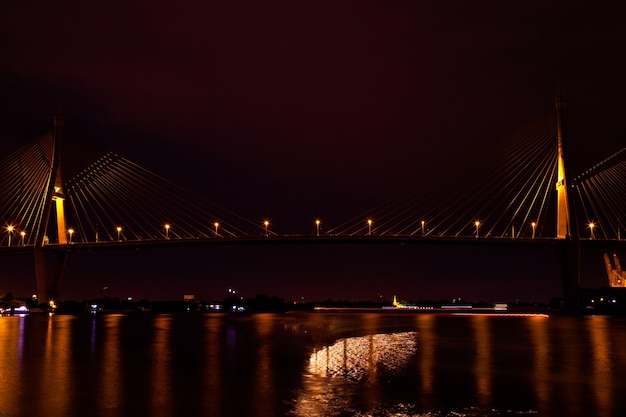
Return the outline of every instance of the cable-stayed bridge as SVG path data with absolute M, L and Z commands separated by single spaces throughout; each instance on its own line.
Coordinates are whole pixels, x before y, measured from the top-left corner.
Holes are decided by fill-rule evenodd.
M 43 302 L 58 297 L 58 287 L 68 253 L 80 251 L 165 246 L 289 243 L 388 243 L 498 245 L 561 245 L 564 292 L 574 298 L 577 285 L 577 251 L 581 242 L 586 245 L 626 241 L 626 147 L 577 176 L 568 175 L 565 159 L 565 111 L 563 102 L 557 98 L 557 112 L 533 122 L 504 139 L 488 160 L 481 160 L 482 150 L 476 149 L 474 173 L 471 167 L 460 172 L 446 165 L 430 178 L 421 178 L 412 189 L 337 225 L 325 225 L 321 232 L 319 219 L 311 219 L 314 233 L 279 235 L 273 231 L 269 220 L 251 221 L 110 151 L 69 180 L 63 181 L 61 163 L 63 117 L 56 116 L 53 129 L 0 161 L 0 221 L 4 222 L 0 240 L 0 253 L 34 252 L 39 298 Z M 58 258 L 51 273 L 45 253 L 56 253 Z M 439 179 L 448 175 L 448 182 L 443 186 Z

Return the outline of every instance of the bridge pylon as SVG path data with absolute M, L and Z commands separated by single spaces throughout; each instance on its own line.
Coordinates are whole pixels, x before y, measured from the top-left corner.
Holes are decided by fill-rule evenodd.
M 557 196 L 557 239 L 559 243 L 559 255 L 562 287 L 566 311 L 574 311 L 578 309 L 580 301 L 580 253 L 579 238 L 575 221 L 575 206 L 573 202 L 573 194 L 567 191 L 571 187 L 569 180 L 565 154 L 567 128 L 566 119 L 567 114 L 565 102 L 559 93 L 555 100 L 557 131 L 557 180 L 556 184 Z
M 44 252 L 44 245 L 51 242 L 47 234 L 49 221 L 54 207 L 54 212 L 56 224 L 56 243 L 67 244 L 66 225 L 65 219 L 63 185 L 61 170 L 62 133 L 64 122 L 63 116 L 59 112 L 54 118 L 53 145 L 53 154 L 48 182 L 44 191 L 45 195 L 45 201 L 42 212 L 41 224 L 34 241 L 34 252 L 35 270 L 37 285 L 37 295 L 39 303 L 47 303 L 59 297 L 60 281 L 64 270 L 67 258 L 67 252 L 58 252 L 57 256 L 53 261 L 55 265 L 50 266 Z

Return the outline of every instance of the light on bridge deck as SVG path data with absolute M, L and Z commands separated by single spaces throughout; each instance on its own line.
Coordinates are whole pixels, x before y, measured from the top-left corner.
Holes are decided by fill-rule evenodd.
M 11 244 L 11 240 L 12 234 L 14 230 L 14 226 L 10 225 L 6 227 L 6 228 L 8 235 L 8 245 L 10 248 Z
M 596 226 L 594 222 L 590 222 L 588 226 L 589 226 L 590 232 L 590 239 L 594 239 L 595 238 L 594 231 L 595 226 Z

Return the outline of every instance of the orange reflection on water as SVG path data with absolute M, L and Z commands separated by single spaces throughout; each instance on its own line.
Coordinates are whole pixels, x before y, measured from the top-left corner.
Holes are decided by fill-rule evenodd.
M 608 317 L 604 316 L 592 316 L 587 323 L 587 328 L 590 333 L 593 359 L 593 390 L 596 402 L 596 408 L 599 412 L 598 415 L 613 415 L 613 401 L 611 388 L 613 383 L 613 374 L 611 360 L 610 356 L 612 349 L 624 349 L 624 345 L 611 346 L 611 336 L 608 329 Z
M 474 331 L 474 338 L 476 346 L 475 359 L 475 364 L 474 368 L 476 377 L 476 388 L 479 399 L 482 405 L 488 405 L 491 403 L 492 389 L 492 364 L 493 360 L 491 346 L 492 346 L 490 326 L 491 318 L 485 315 L 476 315 L 472 317 L 471 324 Z
M 22 385 L 18 383 L 20 379 L 21 351 L 20 347 L 23 340 L 23 329 L 24 317 L 0 317 L 0 412 L 17 409 Z
M 566 349 L 560 349 L 562 355 L 559 362 L 561 369 L 555 370 L 561 373 L 562 381 L 563 379 L 561 393 L 565 399 L 566 397 L 564 415 L 572 415 L 578 412 L 579 399 L 584 393 L 580 390 L 584 382 L 584 377 L 580 372 L 580 367 L 585 365 L 584 359 L 588 356 L 588 352 L 581 349 L 581 342 L 585 333 L 580 327 L 581 321 L 577 318 L 567 317 L 562 319 L 563 321 L 574 322 L 559 330 L 559 340 Z
M 121 322 L 124 316 L 117 314 L 103 316 L 103 321 L 104 329 L 102 337 L 103 341 L 103 349 L 102 368 L 100 376 L 100 394 L 98 399 L 99 407 L 102 416 L 111 417 L 116 417 L 119 413 L 121 406 L 121 397 L 123 390 L 123 379 L 121 374 L 120 331 Z
M 419 314 L 415 316 L 419 333 L 419 364 L 422 390 L 424 394 L 433 394 L 434 368 L 436 357 L 435 338 L 434 334 L 435 324 L 435 316 L 431 314 Z
M 533 386 L 535 390 L 535 395 L 540 405 L 539 409 L 547 409 L 550 398 L 550 385 L 549 381 L 550 375 L 550 342 L 548 330 L 548 321 L 540 318 L 531 318 L 525 321 L 530 329 L 531 333 L 530 335 L 534 353 L 533 366 Z
M 72 352 L 72 323 L 75 318 L 71 316 L 53 316 L 48 317 L 47 329 L 44 354 L 44 360 L 42 364 L 41 382 L 41 392 L 46 393 L 48 400 L 47 406 L 49 411 L 48 416 L 66 416 L 71 409 L 72 405 L 70 400 L 71 394 L 75 388 L 71 377 L 74 373 L 71 360 Z
M 151 409 L 151 416 L 161 416 L 165 417 L 174 415 L 171 394 L 171 380 L 170 376 L 171 370 L 171 339 L 172 317 L 164 315 L 155 316 L 153 325 L 154 333 L 154 339 L 152 345 L 152 363 L 151 365 L 152 373 L 150 381 L 151 385 L 150 405 Z

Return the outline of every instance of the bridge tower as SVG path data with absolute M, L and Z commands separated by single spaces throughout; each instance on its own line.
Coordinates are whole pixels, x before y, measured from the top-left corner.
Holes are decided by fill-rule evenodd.
M 561 273 L 561 278 L 566 310 L 574 311 L 578 308 L 579 302 L 580 287 L 579 264 L 580 260 L 578 234 L 575 222 L 575 215 L 573 195 L 567 191 L 571 186 L 569 181 L 565 156 L 566 132 L 566 105 L 560 94 L 555 98 L 557 133 L 557 144 L 558 148 L 557 159 L 557 181 L 556 185 L 557 195 L 557 239 L 559 243 L 559 253 Z
M 67 244 L 66 225 L 65 219 L 63 185 L 61 171 L 62 132 L 64 120 L 60 112 L 54 118 L 53 143 L 53 156 L 48 183 L 45 189 L 45 203 L 43 209 L 40 227 L 35 237 L 34 248 L 35 271 L 37 284 L 38 303 L 48 303 L 58 297 L 60 281 L 65 267 L 67 256 L 66 252 L 58 252 L 57 259 L 53 260 L 52 275 L 49 274 L 49 261 L 46 257 L 43 248 L 49 239 L 47 235 L 49 221 L 54 207 L 56 224 L 57 244 Z

